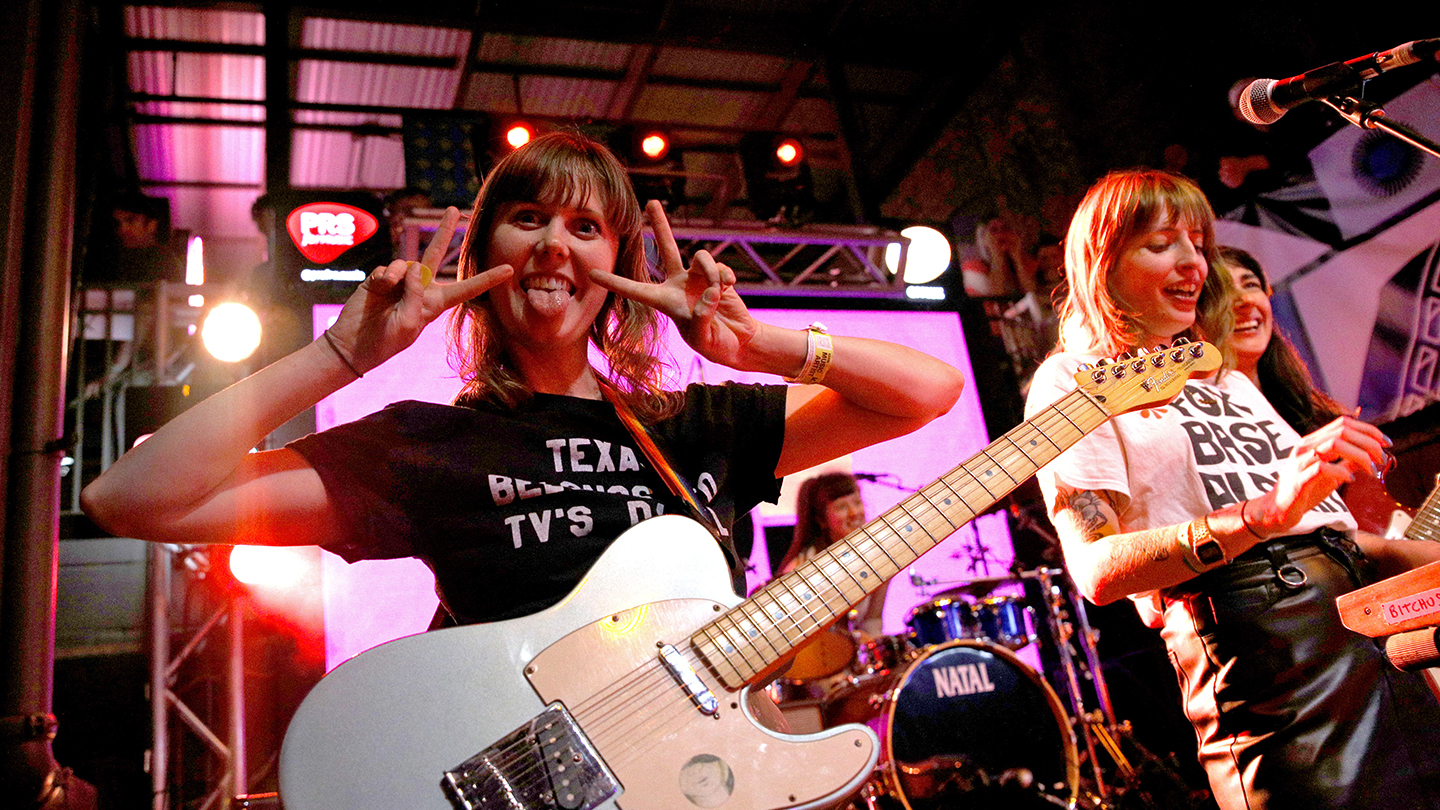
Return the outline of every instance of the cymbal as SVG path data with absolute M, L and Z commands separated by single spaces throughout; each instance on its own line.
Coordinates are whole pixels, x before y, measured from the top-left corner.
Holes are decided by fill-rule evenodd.
M 1018 583 L 1020 579 L 1010 576 L 977 578 L 950 588 L 938 594 L 936 598 L 963 596 L 969 596 L 973 598 L 983 598 L 1000 585 Z

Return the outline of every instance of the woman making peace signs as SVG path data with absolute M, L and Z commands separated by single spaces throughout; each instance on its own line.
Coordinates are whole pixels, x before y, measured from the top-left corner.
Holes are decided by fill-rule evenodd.
M 443 604 L 457 623 L 511 618 L 544 609 L 568 593 L 615 537 L 649 514 L 684 512 L 620 420 L 607 392 L 639 417 L 721 527 L 778 492 L 778 478 L 865 446 L 913 431 L 950 409 L 964 382 L 958 370 L 922 353 L 887 342 L 774 327 L 754 319 L 734 289 L 734 272 L 701 250 L 686 268 L 660 205 L 646 208 L 665 279 L 653 283 L 644 257 L 642 213 L 624 169 L 604 147 L 577 135 L 553 132 L 506 156 L 484 181 L 465 237 L 455 284 L 428 283 L 460 220 L 449 208 L 421 263 L 397 261 L 376 270 L 357 289 L 325 336 L 188 410 L 119 460 L 84 490 L 84 509 L 102 526 L 120 536 L 181 543 L 318 544 L 350 560 L 417 556 L 434 570 Z M 398 402 L 369 417 L 264 452 L 249 452 L 279 425 L 412 344 L 426 325 L 453 307 L 450 348 L 465 387 L 454 405 Z M 699 355 L 731 368 L 798 379 L 801 385 L 694 385 L 680 392 L 661 388 L 657 312 L 670 318 Z M 589 346 L 603 353 L 609 368 L 591 366 Z

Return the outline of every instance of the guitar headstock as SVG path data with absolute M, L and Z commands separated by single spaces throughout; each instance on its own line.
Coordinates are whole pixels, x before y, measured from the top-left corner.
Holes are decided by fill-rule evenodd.
M 1123 355 L 1115 360 L 1103 360 L 1093 366 L 1084 363 L 1074 376 L 1078 386 L 1097 400 L 1112 416 L 1145 407 L 1153 407 L 1167 403 L 1180 393 L 1188 378 L 1210 374 L 1220 367 L 1222 358 L 1218 349 L 1207 342 L 1192 342 L 1180 337 L 1171 346 L 1148 351 L 1139 349 L 1134 356 Z

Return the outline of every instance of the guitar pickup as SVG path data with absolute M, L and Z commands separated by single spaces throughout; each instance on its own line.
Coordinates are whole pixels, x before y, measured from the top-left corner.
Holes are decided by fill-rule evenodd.
M 718 700 L 710 689 L 705 686 L 694 669 L 673 645 L 666 643 L 660 647 L 660 661 L 691 698 L 702 713 L 712 716 L 718 716 L 719 710 Z
M 620 793 L 620 785 L 563 705 L 557 702 L 551 704 L 540 714 L 490 746 L 443 775 L 442 788 L 456 810 L 590 810 Z

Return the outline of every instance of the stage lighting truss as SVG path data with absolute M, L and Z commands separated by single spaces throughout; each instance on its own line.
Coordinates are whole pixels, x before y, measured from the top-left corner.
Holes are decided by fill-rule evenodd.
M 891 274 L 885 267 L 884 255 L 887 246 L 898 245 L 902 270 L 910 241 L 898 232 L 868 226 L 816 225 L 787 229 L 750 221 L 715 223 L 695 220 L 671 219 L 672 232 L 686 258 L 703 249 L 735 271 L 741 295 L 802 295 L 906 299 L 902 273 Z M 421 244 L 425 244 L 439 226 L 439 211 L 419 211 L 404 221 L 403 248 L 406 259 L 417 260 Z M 469 220 L 465 214 L 440 272 L 453 278 L 455 260 L 459 244 Z

